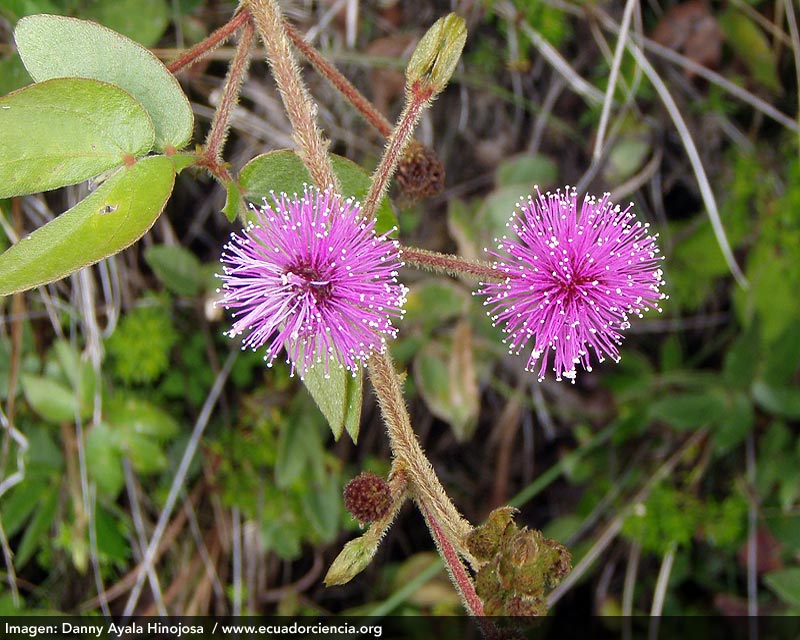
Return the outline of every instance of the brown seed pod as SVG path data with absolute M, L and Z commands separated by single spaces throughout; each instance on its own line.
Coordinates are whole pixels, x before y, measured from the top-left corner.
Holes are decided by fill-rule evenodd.
M 363 472 L 348 482 L 344 490 L 344 502 L 347 509 L 356 520 L 362 525 L 366 523 L 375 521 L 388 513 L 392 501 L 390 488 L 386 480 L 372 472 Z
M 434 151 L 415 141 L 410 143 L 403 157 L 399 162 L 395 178 L 403 196 L 409 200 L 416 201 L 440 194 L 444 187 L 445 170 L 443 165 Z

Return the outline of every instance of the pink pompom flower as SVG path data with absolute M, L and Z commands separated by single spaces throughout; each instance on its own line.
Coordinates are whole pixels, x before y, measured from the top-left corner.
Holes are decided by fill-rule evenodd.
M 239 234 L 233 233 L 222 254 L 223 272 L 220 305 L 233 311 L 234 322 L 227 336 L 244 335 L 242 348 L 258 349 L 266 344 L 265 360 L 269 366 L 284 347 L 288 362 L 301 376 L 316 363 L 323 363 L 326 375 L 333 360 L 355 373 L 373 351 L 383 351 L 387 338 L 397 335 L 391 320 L 402 317 L 407 289 L 397 282 L 397 271 L 402 265 L 398 244 L 386 234 L 375 235 L 374 219 L 366 220 L 361 216 L 359 204 L 329 191 L 307 187 L 303 196 L 272 195 L 273 201 L 254 211 L 254 220 Z
M 532 341 L 533 348 L 525 369 L 532 371 L 538 362 L 538 379 L 544 379 L 551 358 L 556 380 L 567 378 L 574 382 L 577 364 L 591 372 L 591 353 L 601 362 L 607 356 L 618 362 L 623 331 L 629 327 L 629 318 L 651 308 L 661 311 L 658 301 L 667 297 L 659 290 L 664 284 L 656 234 L 649 234 L 649 224 L 637 221 L 630 205 L 624 210 L 610 202 L 608 193 L 600 199 L 587 194 L 578 215 L 576 190 L 570 187 L 543 196 L 537 186 L 537 195 L 522 201 L 508 225 L 515 236 L 497 239 L 498 251 L 488 251 L 496 260 L 493 266 L 504 279 L 499 282 L 482 283 L 478 294 L 483 295 L 494 323 L 502 325 L 510 352 L 518 354 Z

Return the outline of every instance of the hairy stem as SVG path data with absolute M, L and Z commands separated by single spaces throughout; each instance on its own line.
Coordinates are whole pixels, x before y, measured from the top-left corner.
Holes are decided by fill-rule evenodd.
M 470 261 L 455 255 L 445 254 L 414 247 L 401 246 L 402 259 L 408 265 L 434 272 L 457 276 L 464 275 L 476 277 L 482 281 L 504 281 L 504 276 L 488 262 L 482 261 Z
M 252 22 L 246 21 L 243 27 L 239 44 L 229 67 L 224 86 L 222 98 L 214 116 L 205 144 L 205 155 L 208 161 L 218 164 L 222 162 L 221 152 L 230 127 L 230 118 L 234 107 L 238 99 L 241 86 L 249 66 L 249 56 L 253 41 L 255 29 Z
M 423 111 L 430 103 L 433 91 L 422 93 L 414 91 L 408 95 L 406 104 L 395 128 L 388 140 L 383 157 L 373 173 L 370 189 L 365 199 L 362 211 L 366 218 L 374 216 L 380 201 L 387 189 L 390 180 L 411 138 L 414 129 Z
M 377 395 L 386 426 L 394 458 L 393 467 L 396 472 L 404 472 L 411 492 L 417 502 L 435 518 L 443 533 L 461 556 L 465 558 L 474 566 L 479 565 L 466 548 L 465 540 L 472 527 L 461 515 L 446 494 L 428 459 L 425 455 L 412 429 L 401 386 L 389 352 L 373 354 L 368 361 L 369 373 Z
M 456 587 L 468 613 L 473 616 L 484 616 L 483 604 L 475 589 L 474 585 L 455 549 L 442 529 L 435 516 L 424 503 L 420 501 L 419 506 L 450 576 L 451 580 Z
M 339 91 L 342 95 L 383 137 L 388 138 L 392 132 L 392 125 L 356 87 L 333 65 L 328 61 L 289 24 L 285 25 L 287 35 L 318 73 L 330 82 L 333 87 Z
M 244 5 L 249 8 L 267 52 L 267 58 L 291 124 L 298 154 L 309 172 L 314 183 L 321 189 L 332 186 L 336 192 L 340 191 L 339 183 L 333 171 L 330 158 L 327 153 L 329 142 L 325 140 L 316 123 L 315 108 L 307 89 L 302 79 L 300 71 L 287 39 L 285 22 L 278 6 L 276 0 L 244 0 Z
M 250 13 L 245 8 L 236 13 L 232 19 L 203 40 L 189 49 L 175 60 L 168 64 L 167 67 L 170 72 L 175 73 L 187 66 L 197 61 L 212 51 L 228 39 L 233 33 L 250 20 Z

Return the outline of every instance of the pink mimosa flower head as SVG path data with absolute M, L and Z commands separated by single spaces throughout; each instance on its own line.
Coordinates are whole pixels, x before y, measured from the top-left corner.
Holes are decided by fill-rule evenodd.
M 623 331 L 629 327 L 629 318 L 651 308 L 661 311 L 658 301 L 667 297 L 659 290 L 664 284 L 656 234 L 649 234 L 649 224 L 637 220 L 630 205 L 624 210 L 610 202 L 608 193 L 600 199 L 587 194 L 578 215 L 576 190 L 568 186 L 564 189 L 544 195 L 536 188 L 537 195 L 522 200 L 508 224 L 514 236 L 497 239 L 498 251 L 488 251 L 496 260 L 493 265 L 504 280 L 482 284 L 478 294 L 486 296 L 485 302 L 494 323 L 502 325 L 510 352 L 518 354 L 532 341 L 533 348 L 525 369 L 532 370 L 538 365 L 538 379 L 544 380 L 551 356 L 556 380 L 567 378 L 575 382 L 577 364 L 591 372 L 591 353 L 601 362 L 607 356 L 618 362 Z
M 220 305 L 233 311 L 234 323 L 227 333 L 230 337 L 244 335 L 242 348 L 258 349 L 266 344 L 265 360 L 269 366 L 284 347 L 288 362 L 301 376 L 316 363 L 323 363 L 326 375 L 333 360 L 355 373 L 373 351 L 383 351 L 388 337 L 397 335 L 391 320 L 402 317 L 407 288 L 397 283 L 397 271 L 402 265 L 398 244 L 386 234 L 375 235 L 374 220 L 361 217 L 359 204 L 329 191 L 307 186 L 303 197 L 272 194 L 272 202 L 253 210 L 255 219 L 239 234 L 233 233 L 222 254 L 223 272 Z

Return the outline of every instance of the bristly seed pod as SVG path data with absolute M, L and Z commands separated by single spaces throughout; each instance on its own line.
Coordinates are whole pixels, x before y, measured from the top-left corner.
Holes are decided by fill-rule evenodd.
M 403 157 L 399 162 L 395 178 L 403 196 L 413 202 L 437 195 L 444 189 L 445 169 L 441 161 L 433 150 L 415 141 L 410 143 Z
M 348 482 L 344 490 L 344 502 L 347 509 L 360 525 L 377 520 L 388 513 L 391 507 L 392 500 L 390 488 L 386 480 L 372 472 L 363 472 Z

